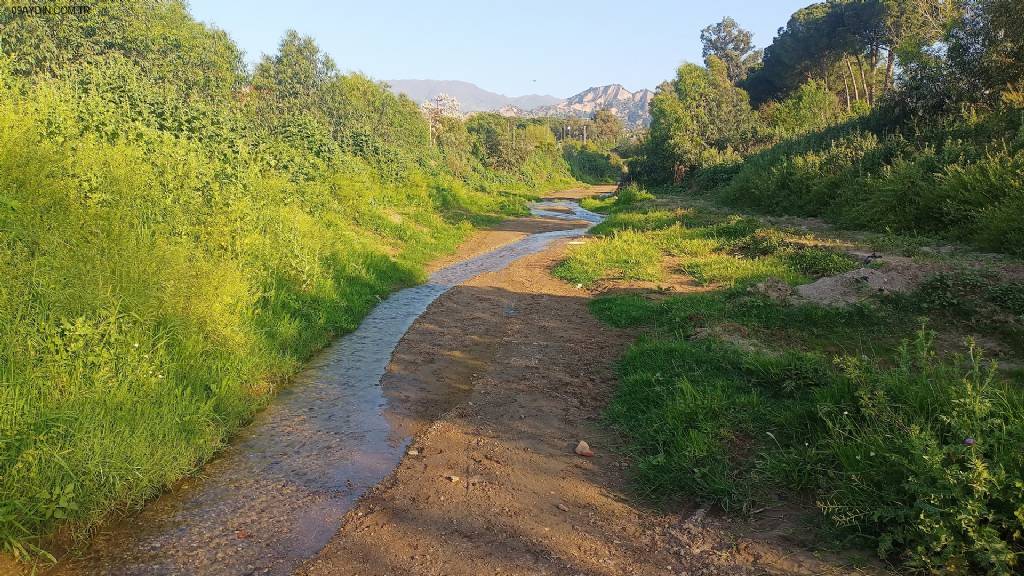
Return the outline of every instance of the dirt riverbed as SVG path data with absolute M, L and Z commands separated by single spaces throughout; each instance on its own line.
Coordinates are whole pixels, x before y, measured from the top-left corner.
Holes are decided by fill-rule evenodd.
M 691 504 L 660 511 L 642 505 L 628 490 L 629 461 L 619 438 L 598 421 L 616 385 L 614 363 L 635 336 L 600 324 L 586 308 L 593 294 L 555 279 L 550 273 L 573 239 L 565 239 L 496 273 L 483 274 L 453 289 L 434 302 L 401 339 L 382 382 L 394 427 L 415 437 L 399 467 L 350 509 L 339 532 L 319 555 L 299 570 L 303 576 L 513 574 L 833 574 L 854 572 L 804 551 L 800 525 L 783 510 L 762 512 L 757 523 L 730 521 Z M 464 248 L 473 251 L 514 240 L 517 234 L 550 229 L 550 220 L 519 219 L 504 227 L 478 233 Z M 592 458 L 579 457 L 572 450 L 582 438 L 595 450 Z

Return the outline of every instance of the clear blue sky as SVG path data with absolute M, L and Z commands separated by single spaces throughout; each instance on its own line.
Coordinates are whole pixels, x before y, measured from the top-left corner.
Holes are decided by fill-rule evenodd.
M 369 0 L 332 2 L 305 0 L 257 0 L 241 3 L 218 0 L 190 0 L 191 11 L 196 18 L 226 30 L 243 49 L 249 62 L 256 62 L 263 53 L 273 53 L 284 31 L 290 28 L 315 38 L 320 47 L 332 56 L 342 70 L 360 71 L 379 80 L 417 78 L 470 81 L 485 89 L 513 96 L 539 92 L 565 98 L 591 86 L 619 83 L 631 90 L 653 87 L 671 76 L 682 61 L 701 62 L 700 29 L 729 15 L 754 33 L 757 46 L 766 46 L 792 13 L 813 0 L 592 0 L 515 0 L 507 3 L 494 0 Z

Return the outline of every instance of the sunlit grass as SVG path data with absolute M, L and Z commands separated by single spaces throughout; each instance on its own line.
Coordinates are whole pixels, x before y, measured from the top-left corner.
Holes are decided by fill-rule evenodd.
M 824 531 L 836 544 L 873 547 L 883 557 L 907 568 L 979 565 L 992 574 L 1006 574 L 1020 552 L 1019 490 L 1008 488 L 1024 482 L 1024 393 L 987 364 L 978 348 L 957 345 L 960 356 L 939 355 L 930 327 L 967 326 L 998 338 L 1018 359 L 1024 351 L 1024 330 L 1017 319 L 1024 309 L 1024 285 L 969 270 L 936 276 L 910 295 L 880 297 L 846 307 L 825 307 L 797 300 L 782 302 L 748 289 L 753 284 L 772 277 L 793 285 L 852 270 L 863 263 L 815 238 L 767 226 L 752 218 L 694 211 L 643 210 L 617 212 L 595 231 L 604 236 L 583 249 L 572 249 L 558 271 L 587 270 L 578 280 L 612 280 L 621 276 L 597 246 L 609 247 L 625 234 L 631 246 L 643 246 L 643 269 L 674 266 L 711 290 L 656 298 L 640 293 L 597 298 L 590 309 L 610 326 L 640 328 L 642 335 L 620 362 L 620 384 L 606 420 L 628 438 L 636 490 L 659 503 L 692 497 L 735 511 L 752 511 L 792 496 L 817 502 Z

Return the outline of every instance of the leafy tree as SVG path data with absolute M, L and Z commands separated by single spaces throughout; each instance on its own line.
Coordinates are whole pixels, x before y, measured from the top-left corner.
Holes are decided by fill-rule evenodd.
M 770 100 L 783 98 L 810 78 L 817 78 L 825 82 L 829 73 L 840 59 L 843 52 L 849 45 L 849 35 L 841 31 L 831 4 L 822 2 L 805 7 L 793 14 L 785 27 L 781 29 L 772 44 L 765 49 L 763 65 L 741 85 L 750 92 L 752 101 L 757 104 Z
M 265 55 L 257 66 L 252 81 L 252 88 L 279 111 L 313 110 L 322 102 L 322 91 L 325 85 L 338 76 L 338 70 L 332 59 L 321 51 L 312 38 L 301 36 L 295 30 L 288 30 L 281 41 L 276 55 Z
M 998 99 L 1005 92 L 1018 92 L 1024 89 L 1024 4 L 1017 0 L 966 0 L 962 19 L 951 29 L 950 38 L 949 57 L 954 73 L 961 76 L 960 80 L 968 83 L 963 88 L 965 92 L 973 92 L 984 100 L 992 101 Z
M 120 55 L 137 64 L 141 73 L 188 98 L 214 100 L 225 99 L 244 82 L 245 74 L 241 51 L 224 32 L 207 26 L 192 19 L 182 0 L 99 0 L 91 3 L 89 13 L 67 18 L 33 14 L 15 15 L 9 10 L 0 10 L 0 29 L 3 33 L 1 50 L 12 59 L 12 71 L 23 76 L 37 75 L 58 76 L 74 71 L 82 64 L 113 55 Z
M 507 118 L 495 113 L 480 113 L 472 116 L 467 122 L 467 129 L 474 137 L 474 154 L 481 159 L 486 166 L 500 170 L 509 171 L 513 170 L 524 162 L 528 154 L 529 150 L 524 134 L 519 129 L 516 120 Z
M 619 143 L 625 134 L 625 129 L 623 121 L 615 114 L 608 110 L 597 110 L 591 119 L 590 128 L 590 139 L 595 143 L 607 148 L 613 147 Z
M 740 27 L 736 21 L 730 17 L 726 17 L 720 22 L 702 29 L 700 37 L 703 45 L 703 57 L 716 56 L 726 64 L 730 81 L 737 83 L 745 79 L 750 70 L 760 66 L 762 59 L 762 51 L 756 50 L 752 42 L 752 33 Z
M 729 78 L 726 64 L 712 54 L 706 68 L 693 64 L 684 64 L 678 69 L 675 81 L 659 86 L 651 104 L 652 123 L 647 144 L 646 170 L 653 181 L 672 181 L 678 183 L 692 170 L 718 164 L 737 157 L 736 148 L 745 148 L 751 140 L 753 118 L 747 94 L 742 90 L 733 86 Z

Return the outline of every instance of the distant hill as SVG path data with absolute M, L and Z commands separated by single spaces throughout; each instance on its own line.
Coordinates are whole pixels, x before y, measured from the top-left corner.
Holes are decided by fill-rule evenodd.
M 385 82 L 391 86 L 393 92 L 406 94 L 415 101 L 421 103 L 434 97 L 440 93 L 446 93 L 456 98 L 460 102 L 462 112 L 491 111 L 510 106 L 526 110 L 538 107 L 553 105 L 563 101 L 557 97 L 546 95 L 531 95 L 511 97 L 485 90 L 469 82 L 458 81 L 406 79 L 408 80 L 389 80 Z
M 619 84 L 613 84 L 607 86 L 593 87 L 556 104 L 536 108 L 530 111 L 531 115 L 542 116 L 571 117 L 590 117 L 595 112 L 602 109 L 610 110 L 618 115 L 629 127 L 644 127 L 650 124 L 649 103 L 654 94 L 651 90 L 644 89 L 636 92 L 631 92 Z
M 618 84 L 590 88 L 567 99 L 544 95 L 533 95 L 510 97 L 484 90 L 469 82 L 432 80 L 386 80 L 394 93 L 403 93 L 420 103 L 433 98 L 442 92 L 457 98 L 463 113 L 495 111 L 507 116 L 521 116 L 532 117 L 545 116 L 589 118 L 596 110 L 607 109 L 617 114 L 628 127 L 645 127 L 650 125 L 649 104 L 654 93 L 650 90 L 630 91 Z

